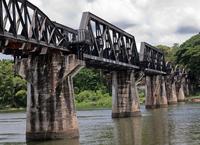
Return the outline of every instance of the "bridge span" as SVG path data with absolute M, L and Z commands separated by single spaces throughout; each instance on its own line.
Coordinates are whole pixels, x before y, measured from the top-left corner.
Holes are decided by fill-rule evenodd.
M 158 49 L 145 42 L 141 43 L 140 53 L 138 53 L 134 36 L 126 32 L 112 24 L 93 14 L 88 12 L 83 13 L 82 19 L 78 31 L 50 20 L 41 10 L 26 0 L 0 0 L 0 51 L 5 54 L 13 55 L 15 59 L 15 71 L 28 82 L 27 105 L 27 119 L 26 136 L 27 140 L 36 140 L 79 137 L 79 131 L 74 101 L 73 78 L 83 67 L 91 67 L 105 70 L 112 75 L 112 118 L 141 116 L 140 107 L 136 83 L 136 73 L 143 72 L 146 86 L 146 108 L 168 107 L 166 105 L 177 103 L 177 101 L 184 101 L 185 94 L 184 89 L 187 85 L 187 71 L 176 66 L 175 69 L 171 63 L 166 63 L 164 57 L 164 53 Z

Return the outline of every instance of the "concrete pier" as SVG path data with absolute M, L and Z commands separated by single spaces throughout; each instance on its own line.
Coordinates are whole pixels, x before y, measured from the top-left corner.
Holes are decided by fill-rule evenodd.
M 177 98 L 178 102 L 184 102 L 185 100 L 184 86 L 184 78 L 185 77 L 181 78 L 178 90 L 177 94 L 178 92 L 178 97 Z
M 177 82 L 176 86 L 177 84 L 176 88 L 177 87 L 176 91 L 177 89 L 177 98 L 178 102 L 184 102 L 185 100 L 184 86 L 186 82 L 185 83 L 186 77 L 185 79 L 186 76 L 183 71 L 182 69 L 178 69 L 178 75 L 177 80 L 178 78 Z
M 27 113 L 26 136 L 27 140 L 42 140 L 53 139 L 74 138 L 79 137 L 79 130 L 76 113 L 74 101 L 73 81 L 72 79 L 75 74 L 84 66 L 84 63 L 76 58 L 75 55 L 62 55 L 62 53 L 58 51 L 47 52 L 45 55 L 32 55 L 27 58 L 20 59 L 16 59 L 15 65 L 15 69 L 18 74 L 27 80 L 28 84 L 27 103 Z
M 158 76 L 161 82 L 161 91 L 160 89 L 161 97 L 159 98 L 159 102 L 158 106 L 162 108 L 165 107 L 163 108 L 168 107 L 167 95 L 166 90 L 166 81 L 165 76 L 160 76 L 162 75 Z
M 137 90 L 135 82 L 135 76 L 134 71 L 120 71 L 122 72 L 118 71 L 119 72 L 114 71 L 113 73 L 112 71 L 112 116 L 113 118 L 128 117 L 137 116 L 141 116 L 139 99 Z
M 170 105 L 177 104 L 177 100 L 176 85 L 176 79 L 177 79 L 175 75 L 174 74 L 174 73 L 167 75 L 166 78 L 166 86 L 167 96 L 168 104 Z
M 183 82 L 184 86 L 184 93 L 186 97 L 189 97 L 190 96 L 189 85 L 190 83 L 188 82 L 190 82 L 188 74 L 188 73 L 189 72 L 184 69 L 183 71 L 185 76 L 184 76 L 183 80 L 184 84 Z
M 146 79 L 146 83 L 145 96 L 145 107 L 148 109 L 150 109 L 162 107 L 167 107 L 167 100 L 166 89 L 164 76 L 160 75 L 147 75 L 145 79 Z

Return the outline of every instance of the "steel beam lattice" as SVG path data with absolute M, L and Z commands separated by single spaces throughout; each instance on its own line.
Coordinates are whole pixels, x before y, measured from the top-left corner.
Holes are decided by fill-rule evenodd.
M 166 74 L 166 68 L 165 64 L 164 53 L 162 51 L 155 47 L 145 42 L 142 42 L 141 45 L 140 51 L 140 55 L 141 69 L 143 69 L 146 73 L 159 74 Z
M 17 55 L 17 51 L 19 54 L 19 49 L 23 50 L 23 54 L 26 51 L 33 51 L 36 47 L 38 48 L 45 47 L 49 48 L 58 49 L 62 51 L 68 51 L 70 43 L 76 40 L 77 34 L 75 30 L 51 21 L 41 10 L 26 0 L 0 0 L 0 34 L 1 42 L 0 49 L 6 48 L 10 50 L 4 53 Z
M 82 18 L 81 23 L 79 29 L 79 41 L 84 41 L 89 44 L 88 45 L 86 49 L 85 47 L 85 56 L 89 58 L 91 56 L 96 59 L 100 61 L 106 61 L 109 63 L 122 66 L 125 64 L 124 66 L 128 68 L 132 68 L 138 69 L 139 67 L 139 57 L 136 46 L 135 37 L 130 34 L 124 31 L 110 23 L 100 18 L 93 14 L 88 12 L 84 12 Z

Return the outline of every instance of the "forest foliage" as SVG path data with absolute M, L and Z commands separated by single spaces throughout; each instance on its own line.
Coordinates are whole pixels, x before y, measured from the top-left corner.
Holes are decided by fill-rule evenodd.
M 26 105 L 26 81 L 15 75 L 14 76 L 13 65 L 13 61 L 9 60 L 3 60 L 1 61 L 0 62 L 0 107 L 25 107 Z
M 158 45 L 157 47 L 162 50 L 165 54 L 165 57 L 166 61 L 172 62 L 175 66 L 175 64 L 180 66 L 178 67 L 185 68 L 189 73 L 189 75 L 188 75 L 193 86 L 196 92 L 197 91 L 199 90 L 200 78 L 200 34 L 199 34 L 192 36 L 192 37 L 180 45 L 180 47 L 176 42 L 173 47 L 170 47 L 162 45 Z

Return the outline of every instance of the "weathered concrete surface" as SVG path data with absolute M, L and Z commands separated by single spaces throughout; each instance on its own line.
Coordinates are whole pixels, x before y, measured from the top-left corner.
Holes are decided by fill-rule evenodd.
M 177 98 L 178 102 L 184 102 L 185 100 L 184 86 L 185 82 L 185 75 L 181 72 L 178 77 L 178 80 L 176 86 L 177 84 L 176 88 L 177 87 L 176 91 L 177 89 Z
M 112 117 L 115 118 L 126 117 L 137 116 L 141 116 L 139 99 L 135 81 L 135 78 L 134 71 L 127 71 L 115 72 L 115 70 L 112 74 Z
M 189 86 L 190 82 L 189 84 L 190 81 L 188 77 L 188 73 L 186 71 L 186 73 L 183 79 L 185 80 L 183 80 L 184 84 L 183 82 L 184 87 L 183 85 L 184 89 L 184 93 L 186 97 L 190 96 Z
M 41 140 L 50 139 L 73 138 L 79 136 L 79 131 L 74 101 L 73 81 L 72 78 L 85 64 L 81 61 L 76 59 L 74 55 L 63 55 L 57 51 L 52 52 L 52 51 L 44 55 L 32 55 L 25 59 L 17 59 L 15 65 L 15 69 L 17 73 L 28 81 L 27 106 L 27 113 L 26 136 L 27 140 Z
M 146 77 L 146 81 L 145 98 L 145 106 L 147 109 L 151 109 L 161 107 L 165 107 L 169 106 L 167 104 L 167 100 L 166 89 L 164 76 L 158 75 L 147 75 Z
M 166 78 L 166 91 L 168 103 L 169 105 L 176 104 L 177 104 L 177 100 L 176 87 L 176 75 L 175 77 L 174 73 L 167 75 Z
M 161 88 L 160 92 L 161 96 L 159 99 L 159 103 L 158 106 L 161 107 L 168 107 L 167 95 L 166 92 L 166 80 L 164 76 L 157 76 L 159 80 L 160 82 L 161 80 Z
M 154 95 L 155 90 L 154 92 L 155 84 L 155 77 L 153 76 L 146 76 L 146 82 L 145 97 L 145 106 L 147 109 L 156 108 L 157 101 L 157 97 L 155 93 Z
M 186 97 L 190 96 L 189 85 L 189 80 L 186 76 L 186 81 L 184 89 L 185 91 L 185 96 L 188 96 Z
M 184 102 L 185 101 L 185 97 L 184 90 L 183 83 L 181 82 L 178 92 L 178 99 L 177 97 L 178 102 Z

